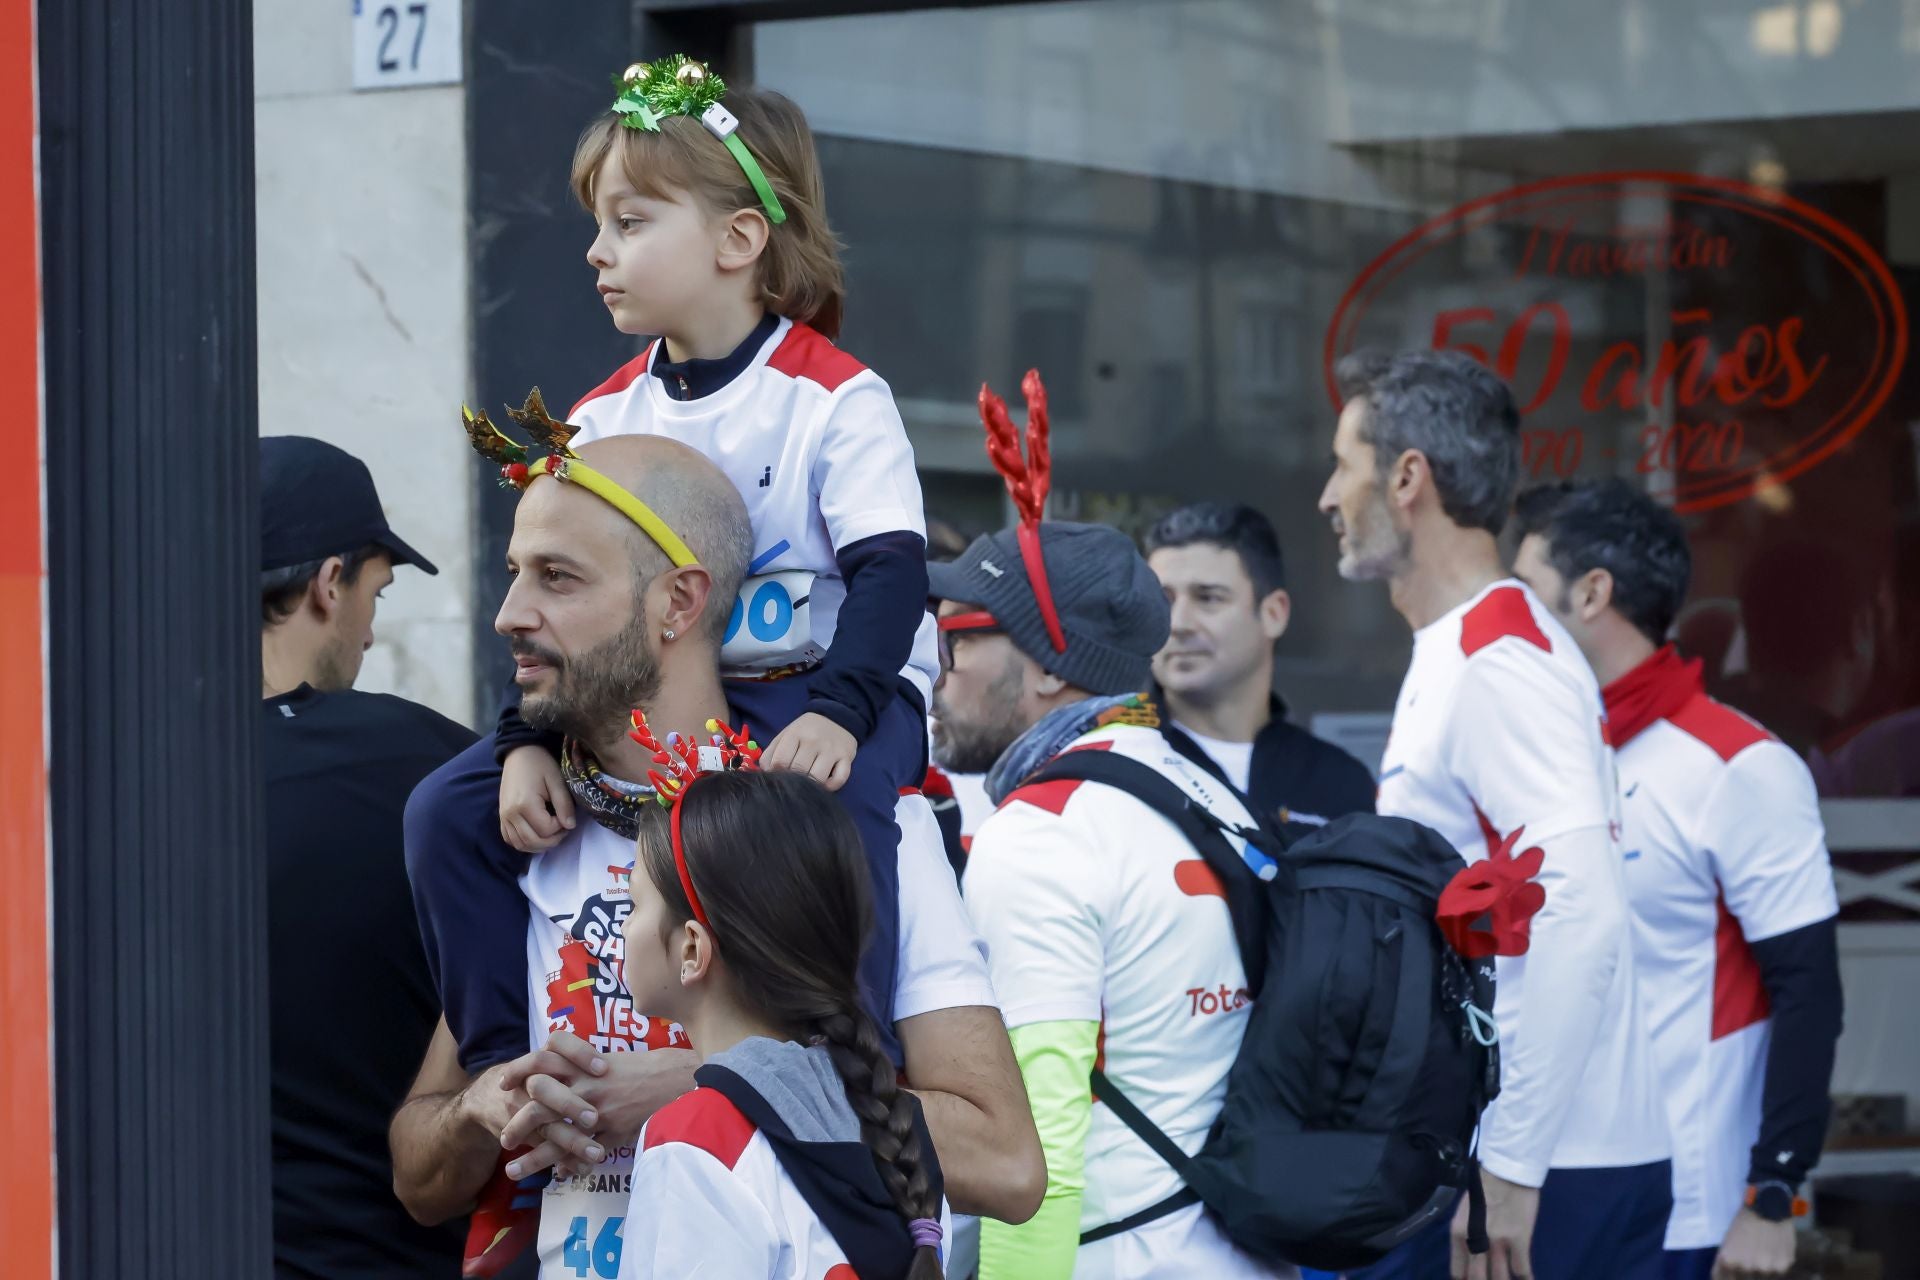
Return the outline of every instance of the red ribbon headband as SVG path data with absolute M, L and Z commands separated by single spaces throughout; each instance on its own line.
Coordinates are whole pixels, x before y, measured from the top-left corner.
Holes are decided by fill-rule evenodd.
M 671 805 L 670 838 L 677 875 L 695 921 L 712 928 L 692 882 L 681 833 L 682 802 L 693 781 L 713 773 L 755 769 L 762 749 L 751 739 L 746 725 L 736 732 L 718 720 L 709 720 L 706 726 L 712 738 L 705 747 L 684 736 L 672 733 L 664 745 L 654 736 L 642 711 L 633 710 L 629 738 L 653 753 L 653 762 L 663 768 L 648 770 L 648 780 L 659 803 Z
M 1045 389 L 1037 370 L 1029 370 L 1020 384 L 1028 406 L 1025 455 L 1018 435 L 1004 401 L 983 382 L 977 402 L 986 431 L 988 456 L 1003 479 L 1018 514 L 1017 537 L 1023 564 L 1053 649 L 1064 653 L 1067 645 L 1046 572 L 1039 529 L 1051 483 L 1048 412 Z
M 684 787 L 671 805 L 670 827 L 671 843 L 678 878 L 694 918 L 703 925 L 711 929 L 711 925 L 695 890 L 687 865 L 681 833 L 681 819 L 682 805 L 679 798 L 685 794 Z
M 961 632 L 997 628 L 1001 625 L 990 612 L 981 611 L 939 616 L 937 620 L 937 630 L 943 632 Z

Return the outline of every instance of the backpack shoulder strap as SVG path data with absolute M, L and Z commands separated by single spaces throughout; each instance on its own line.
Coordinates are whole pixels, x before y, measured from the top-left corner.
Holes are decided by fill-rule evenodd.
M 1190 1158 L 1176 1143 L 1150 1120 L 1103 1072 L 1096 1068 L 1090 1078 L 1094 1097 L 1108 1106 L 1119 1119 L 1184 1179 Z
M 1167 818 L 1176 826 L 1221 881 L 1251 993 L 1257 998 L 1264 980 L 1268 910 L 1261 882 L 1228 838 L 1229 834 L 1251 844 L 1264 860 L 1274 862 L 1276 873 L 1284 872 L 1284 866 L 1260 847 L 1278 848 L 1278 839 L 1265 827 L 1243 828 L 1228 823 L 1199 803 L 1178 784 L 1146 763 L 1106 750 L 1069 750 L 1055 757 L 1027 779 L 1027 783 L 1072 779 L 1097 783 L 1123 791 Z
M 1177 1173 L 1184 1184 L 1191 1158 L 1126 1097 L 1101 1070 L 1095 1069 L 1091 1074 L 1093 1095 L 1101 1101 Z M 1200 1201 L 1200 1196 L 1191 1187 L 1183 1185 L 1180 1190 L 1127 1217 L 1086 1231 L 1080 1237 L 1081 1245 L 1088 1244 L 1133 1230 Z
M 848 1258 L 857 1275 L 901 1275 L 911 1259 L 913 1248 L 906 1224 L 886 1192 L 872 1154 L 863 1142 L 805 1142 L 796 1138 L 788 1124 L 748 1080 L 721 1064 L 709 1062 L 696 1069 L 696 1083 L 722 1094 L 763 1134 L 796 1190 Z M 944 1194 L 943 1178 L 917 1098 L 909 1094 L 914 1129 L 919 1135 L 929 1183 L 937 1197 Z
M 1059 753 L 1026 779 L 1024 784 L 1069 778 L 1095 782 L 1127 792 L 1186 829 L 1196 826 L 1220 835 L 1230 834 L 1254 844 L 1264 860 L 1273 861 L 1270 851 L 1284 844 L 1280 835 L 1254 818 L 1252 826 L 1239 826 L 1220 817 L 1172 779 L 1144 762 L 1111 750 L 1072 749 Z

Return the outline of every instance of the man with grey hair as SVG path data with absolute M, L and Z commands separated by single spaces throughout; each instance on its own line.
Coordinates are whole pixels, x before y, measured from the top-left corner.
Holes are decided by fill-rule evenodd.
M 1545 896 L 1523 954 L 1496 959 L 1501 1093 L 1483 1115 L 1478 1144 L 1492 1252 L 1468 1258 L 1464 1204 L 1452 1224 L 1450 1273 L 1480 1280 L 1660 1280 L 1671 1195 L 1669 1138 L 1653 1078 L 1649 1033 L 1636 996 L 1614 770 L 1598 683 L 1573 639 L 1524 584 L 1506 574 L 1496 540 L 1512 506 L 1519 470 L 1518 415 L 1506 384 L 1482 366 L 1453 352 L 1412 352 L 1349 357 L 1335 368 L 1343 405 L 1334 437 L 1334 469 L 1318 504 L 1339 537 L 1340 573 L 1351 580 L 1385 579 L 1394 605 L 1414 630 L 1414 653 L 1398 699 L 1380 778 L 1378 812 L 1419 821 L 1446 836 L 1469 863 L 1491 860 L 1502 879 L 1531 878 Z M 1436 1231 L 1417 1238 L 1381 1264 L 1375 1275 L 1436 1277 L 1448 1244 Z

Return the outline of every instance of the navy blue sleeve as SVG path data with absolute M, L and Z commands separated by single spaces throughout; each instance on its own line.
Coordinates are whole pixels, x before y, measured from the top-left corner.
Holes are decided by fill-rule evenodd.
M 1830 1084 L 1843 1014 L 1843 998 L 1837 958 L 1837 919 L 1832 918 L 1750 945 L 1769 1001 L 1772 1024 L 1764 1076 L 1760 1133 L 1750 1155 L 1749 1182 L 1779 1181 L 1795 1187 L 1804 1181 L 1823 1148 L 1830 1106 Z
M 557 758 L 562 740 L 561 735 L 537 729 L 528 724 L 520 715 L 520 690 L 517 682 L 510 682 L 497 719 L 494 737 L 496 762 L 504 764 L 506 757 L 519 747 L 529 745 L 542 746 Z
M 839 609 L 833 645 L 810 684 L 812 696 L 806 711 L 826 716 L 864 743 L 872 734 L 885 705 L 899 694 L 899 675 L 911 657 L 914 641 L 924 617 L 929 590 L 924 539 L 907 531 L 893 531 L 862 539 L 840 550 L 835 557 L 846 585 L 846 595 Z
M 527 860 L 500 838 L 497 813 L 500 770 L 494 758 L 495 741 L 484 737 L 424 779 L 410 795 L 404 814 L 405 860 L 430 975 L 459 1048 L 461 1066 L 471 1075 L 530 1050 L 526 945 L 529 906 L 517 882 Z

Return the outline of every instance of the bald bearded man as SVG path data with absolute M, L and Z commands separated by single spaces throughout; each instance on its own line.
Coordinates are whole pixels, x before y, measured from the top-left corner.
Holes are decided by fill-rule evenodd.
M 535 1146 L 509 1171 L 527 1185 L 551 1164 L 562 1167 L 540 1197 L 539 1248 L 542 1276 L 571 1280 L 583 1255 L 616 1269 L 637 1134 L 651 1111 L 691 1087 L 695 1057 L 679 1027 L 632 1008 L 619 943 L 633 858 L 632 806 L 653 803 L 642 785 L 651 757 L 627 737 L 629 710 L 640 707 L 657 733 L 702 734 L 709 718 L 728 719 L 717 666 L 721 637 L 750 554 L 748 515 L 732 484 L 702 455 L 663 437 L 628 436 L 583 446 L 579 459 L 650 507 L 694 552 L 698 563 L 678 566 L 616 506 L 577 484 L 536 477 L 519 502 L 508 558 L 514 581 L 495 623 L 515 656 L 525 718 L 566 735 L 570 783 L 584 820 L 555 848 L 529 859 L 501 841 L 496 804 L 499 773 L 488 738 L 424 781 L 408 806 L 408 864 L 432 966 L 450 1017 L 507 1027 L 494 1062 L 471 1074 L 458 1061 L 444 1024 L 391 1133 L 398 1193 L 417 1218 L 437 1221 L 466 1210 L 489 1178 L 506 1136 Z M 931 812 L 920 796 L 902 798 L 900 975 L 892 1011 L 910 1082 L 921 1095 L 954 1208 L 1019 1221 L 1034 1212 L 1045 1180 L 1037 1138 L 987 978 L 983 954 L 959 901 Z M 515 884 L 510 917 L 491 911 L 503 880 Z

